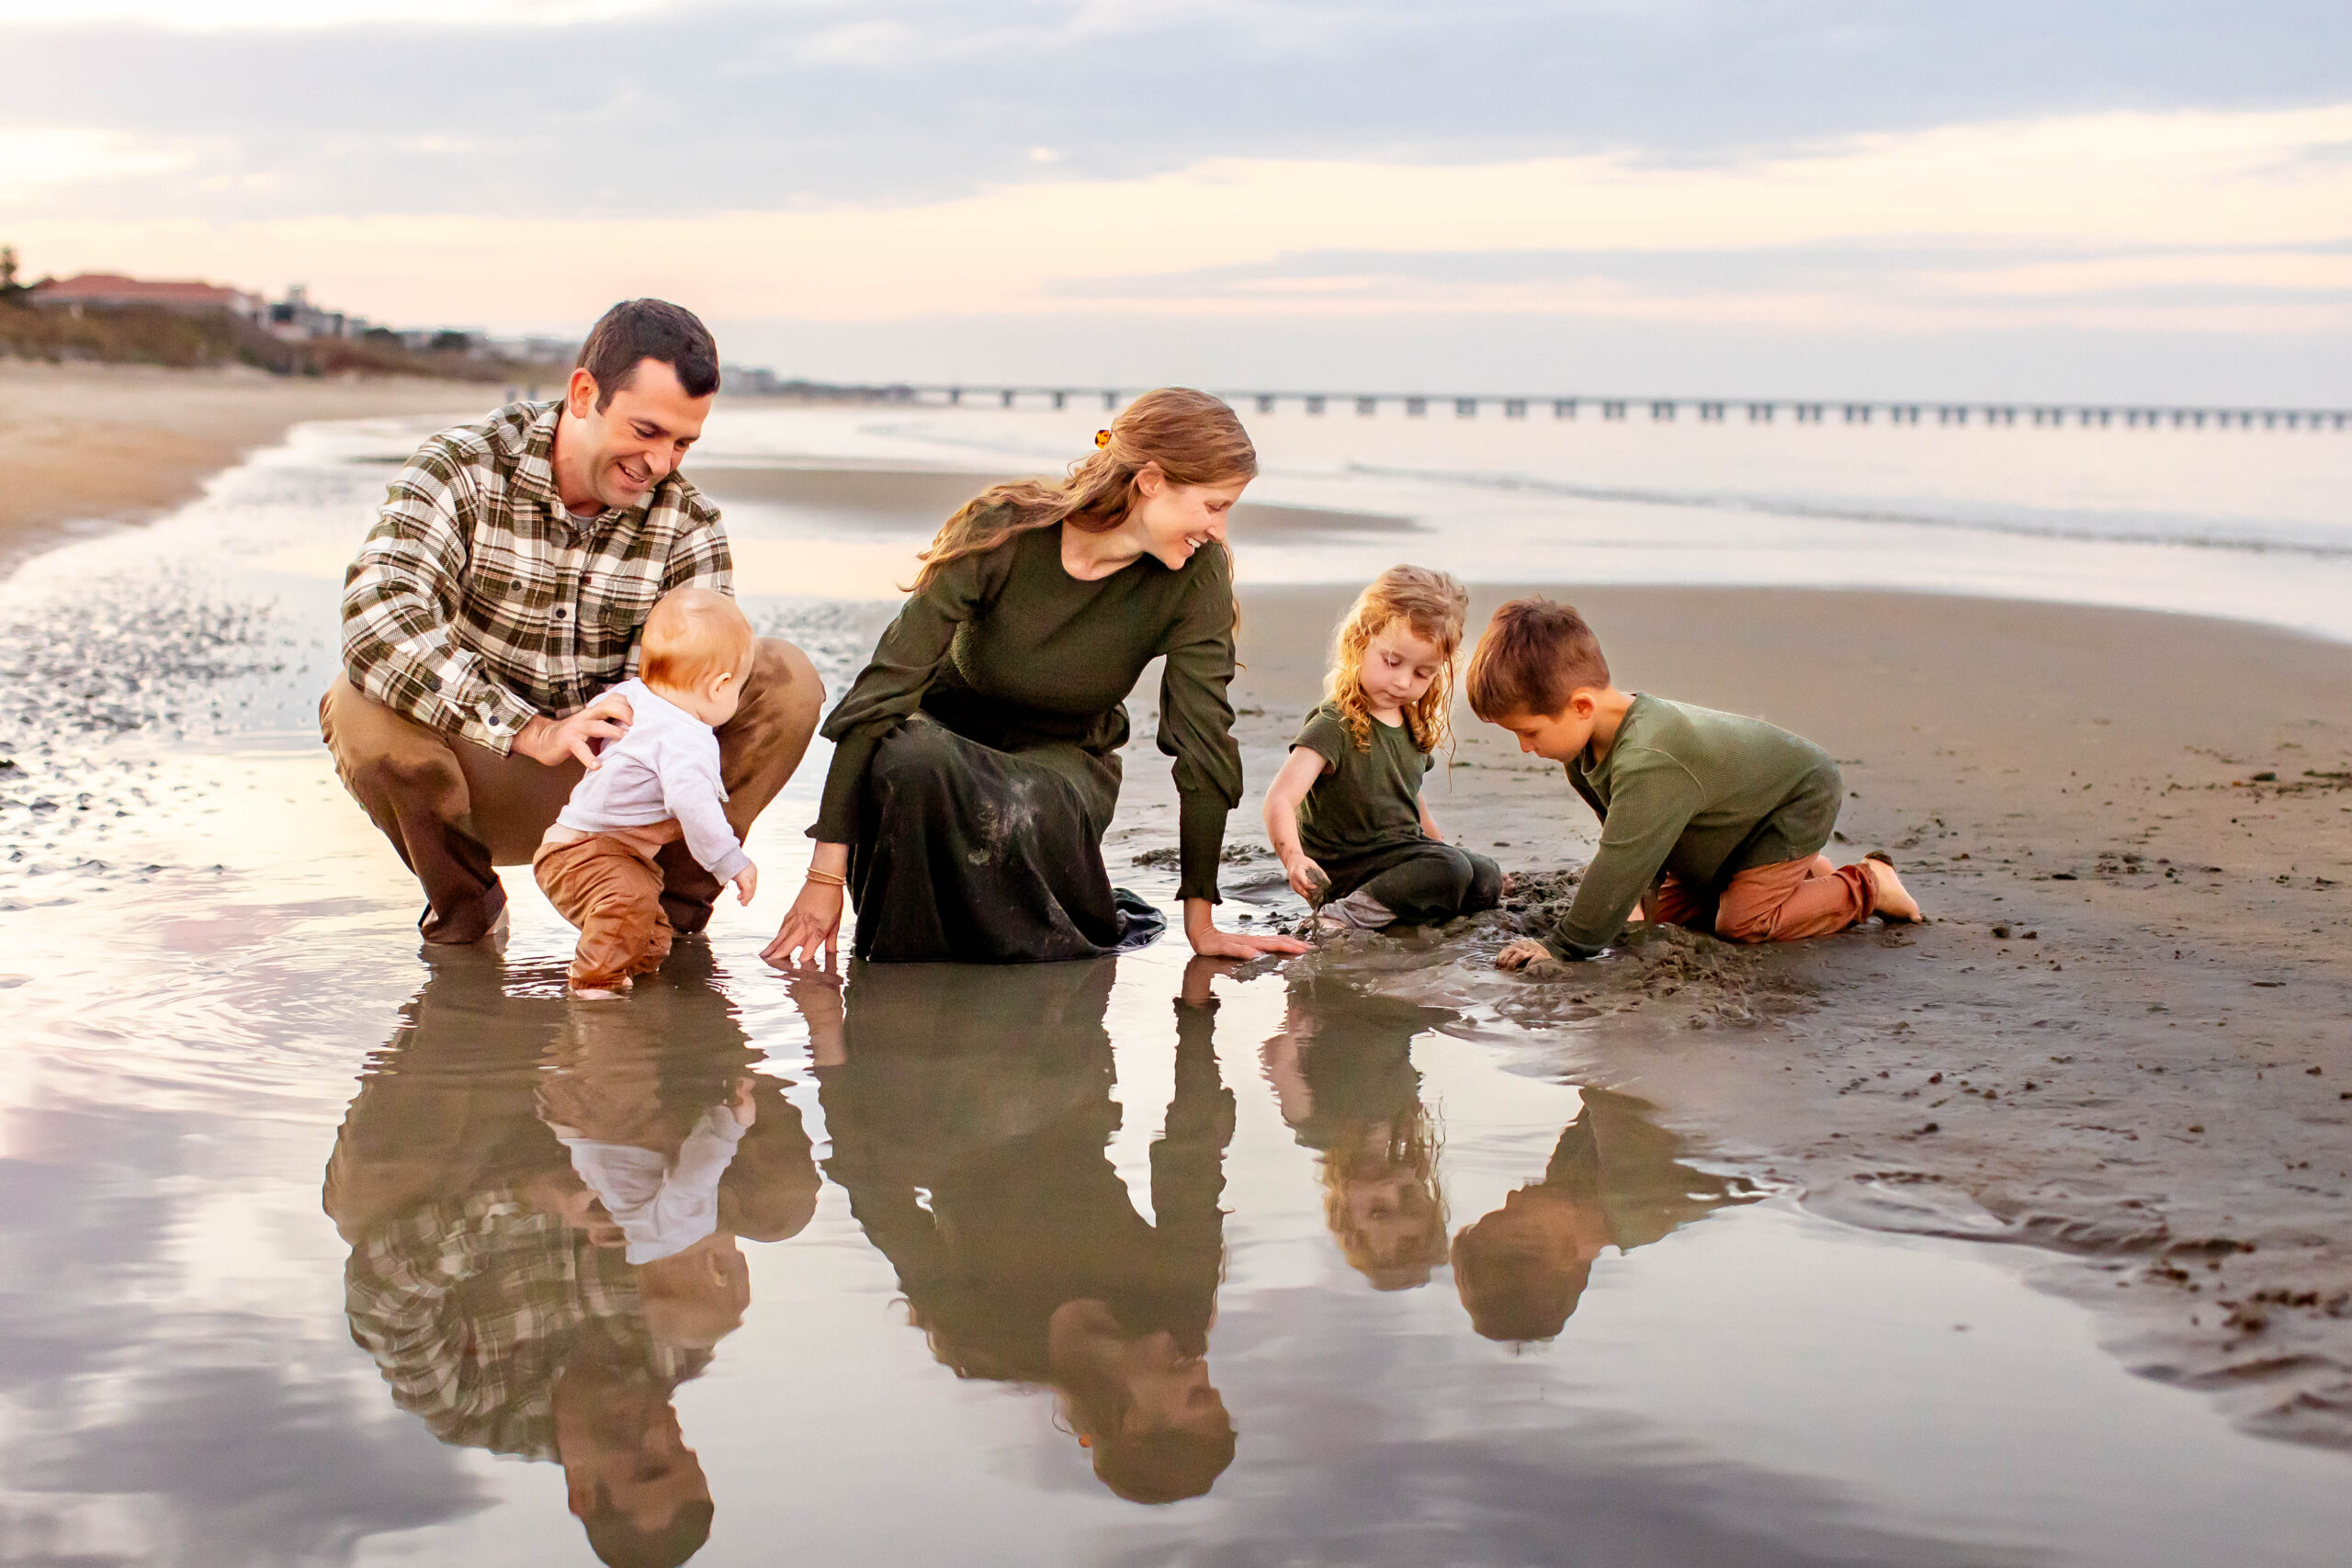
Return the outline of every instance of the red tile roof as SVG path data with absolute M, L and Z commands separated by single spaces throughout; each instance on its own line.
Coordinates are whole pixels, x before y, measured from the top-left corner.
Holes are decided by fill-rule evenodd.
M 152 281 L 108 274 L 83 274 L 71 278 L 40 284 L 34 292 L 45 300 L 90 303 L 180 305 L 211 305 L 236 310 L 250 310 L 259 303 L 257 298 L 239 289 L 196 281 Z

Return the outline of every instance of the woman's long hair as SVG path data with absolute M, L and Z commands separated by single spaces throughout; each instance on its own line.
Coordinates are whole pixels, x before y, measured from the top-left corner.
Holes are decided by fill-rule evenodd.
M 1372 718 L 1359 680 L 1369 644 L 1392 624 L 1403 620 L 1414 635 L 1434 645 L 1440 655 L 1440 668 L 1424 694 L 1402 714 L 1412 742 L 1428 755 L 1451 739 L 1450 716 L 1455 660 L 1464 637 L 1468 601 L 1466 592 L 1447 572 L 1401 564 L 1384 572 L 1359 595 L 1339 626 L 1324 696 L 1336 705 L 1359 750 L 1370 749 Z
M 920 592 L 950 562 L 994 549 L 1017 534 L 1066 522 L 1088 533 L 1106 533 L 1124 523 L 1134 504 L 1136 476 L 1155 463 L 1170 483 L 1190 486 L 1226 484 L 1250 479 L 1258 473 L 1255 449 L 1234 410 L 1213 395 L 1189 389 L 1165 388 L 1144 393 L 1117 415 L 1093 454 L 1074 464 L 1063 480 L 1023 479 L 994 486 L 967 502 L 944 523 L 925 552 L 912 591 Z

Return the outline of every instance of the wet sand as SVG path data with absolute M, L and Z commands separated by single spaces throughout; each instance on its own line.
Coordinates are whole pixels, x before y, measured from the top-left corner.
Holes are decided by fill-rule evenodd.
M 157 515 L 198 495 L 207 479 L 303 421 L 402 414 L 447 414 L 452 421 L 473 416 L 499 400 L 500 388 L 407 378 L 291 379 L 242 367 L 219 370 L 178 370 L 136 366 L 58 366 L 0 358 L 0 462 L 11 478 L 0 491 L 0 568 L 66 533 L 87 532 Z
M 2037 1245 L 2062 1258 L 2039 1281 L 2100 1309 L 2113 1349 L 2138 1371 L 2216 1393 L 2238 1420 L 2274 1436 L 2352 1446 L 2352 649 L 2241 625 L 2154 614 L 1880 592 L 1613 588 L 1565 592 L 1595 623 L 1622 685 L 1768 717 L 1821 741 L 1841 761 L 1850 794 L 1835 852 L 1890 851 L 1934 921 L 1758 951 L 1666 932 L 1620 956 L 1538 981 L 1493 974 L 1486 960 L 1532 910 L 1416 938 L 1357 940 L 1312 962 L 1384 975 L 1384 989 L 1556 1030 L 1559 1071 L 1657 1101 L 1668 1120 L 1766 1178 L 1799 1184 L 1818 1211 L 1865 1225 Z M 1434 811 L 1450 836 L 1520 871 L 1561 872 L 1589 854 L 1593 823 L 1558 773 L 1464 715 L 1457 760 L 1432 776 Z M 1269 779 L 1315 688 L 1341 590 L 1247 592 L 1238 705 L 1252 781 Z M 1266 863 L 1233 872 L 1227 886 L 1280 908 L 1293 903 Z M 1235 817 L 1235 840 L 1261 844 L 1253 799 Z M 1508 594 L 1476 592 L 1474 626 Z M 1162 772 L 1139 759 L 1129 785 Z

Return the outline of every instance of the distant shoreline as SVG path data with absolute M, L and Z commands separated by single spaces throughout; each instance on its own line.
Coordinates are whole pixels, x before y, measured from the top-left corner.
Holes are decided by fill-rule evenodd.
M 62 365 L 0 358 L 0 469 L 10 476 L 0 491 L 0 574 L 29 555 L 65 538 L 144 521 L 198 497 L 207 479 L 309 421 L 410 414 L 446 416 L 452 422 L 478 416 L 502 397 L 497 386 L 401 377 L 283 378 L 246 367 L 177 369 L 130 365 Z

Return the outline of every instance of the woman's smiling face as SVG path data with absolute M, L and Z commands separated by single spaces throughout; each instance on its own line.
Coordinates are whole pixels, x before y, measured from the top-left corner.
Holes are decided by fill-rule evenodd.
M 1250 481 L 1245 479 L 1215 485 L 1182 485 L 1170 482 L 1154 463 L 1136 475 L 1137 499 L 1126 523 L 1149 554 L 1171 570 L 1181 569 L 1203 545 L 1225 541 L 1229 513 Z

